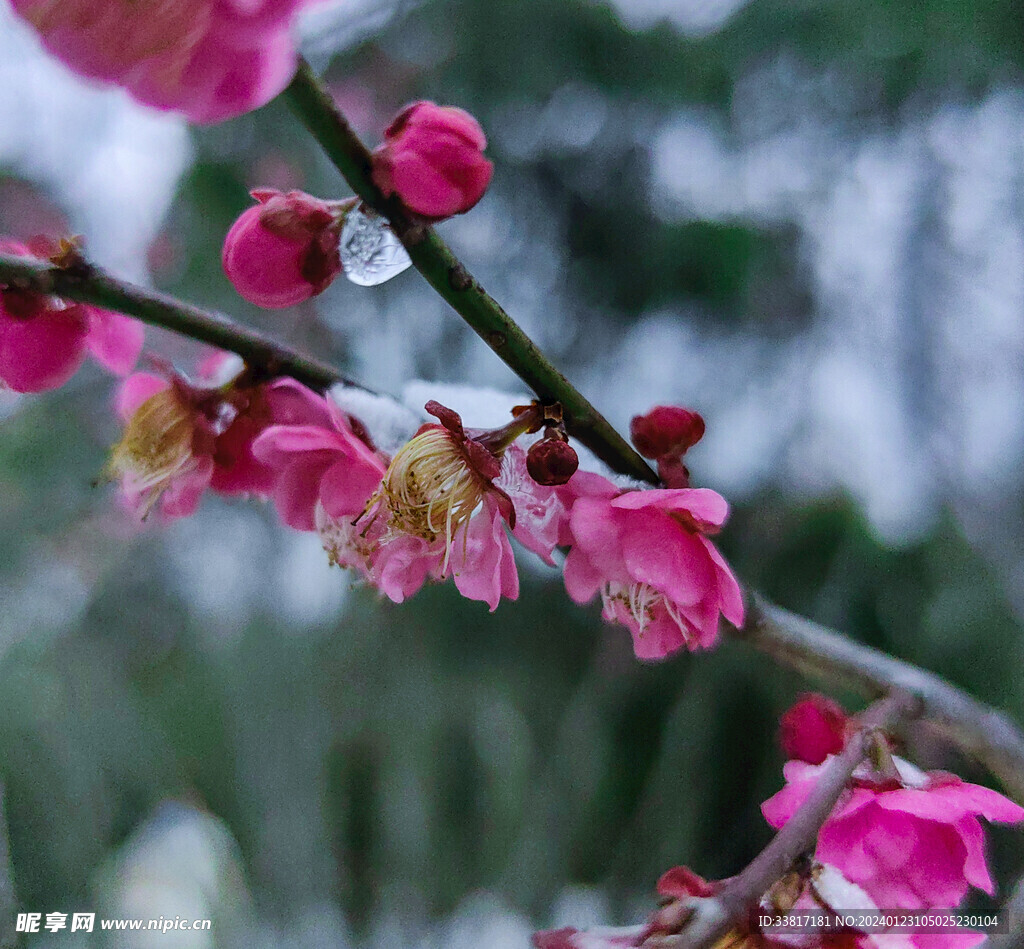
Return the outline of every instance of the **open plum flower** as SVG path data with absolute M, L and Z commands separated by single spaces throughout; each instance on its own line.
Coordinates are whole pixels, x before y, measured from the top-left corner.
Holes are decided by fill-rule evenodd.
M 247 112 L 269 101 L 285 87 L 296 70 L 297 56 L 291 33 L 292 21 L 299 10 L 314 0 L 93 0 L 12 0 L 13 8 L 38 31 L 46 48 L 81 76 L 121 86 L 140 102 L 161 109 L 179 111 L 196 123 L 218 122 Z
M 89 355 L 110 372 L 121 376 L 131 371 L 142 349 L 144 334 L 143 325 L 134 319 L 89 305 L 67 302 L 55 297 L 30 293 L 16 288 L 0 286 L 0 385 L 21 393 L 34 393 L 58 388 L 71 378 Z M 9 240 L 0 240 L 0 252 L 23 256 L 47 256 L 51 248 L 41 246 L 38 255 L 27 245 Z
M 708 489 L 658 489 L 624 492 L 598 474 L 579 471 L 563 489 L 569 513 L 562 540 L 570 546 L 564 570 L 566 588 L 573 601 L 584 603 L 601 593 L 604 618 L 629 627 L 638 659 L 660 659 L 684 647 L 690 650 L 712 647 L 717 640 L 720 615 L 736 625 L 742 624 L 744 612 L 740 588 L 727 563 L 705 534 L 718 530 L 728 515 L 728 507 L 723 497 Z
M 984 853 L 984 831 L 979 819 L 1009 823 L 1024 822 L 1024 809 L 995 791 L 942 772 L 924 772 L 895 755 L 884 772 L 864 764 L 856 771 L 851 786 L 819 831 L 816 858 L 839 869 L 848 880 L 864 889 L 879 907 L 908 909 L 943 909 L 957 906 L 972 886 L 991 894 L 995 891 Z M 773 827 L 782 827 L 805 801 L 832 756 L 817 764 L 791 759 L 784 767 L 786 786 L 762 805 L 762 813 Z
M 159 501 L 161 513 L 170 518 L 192 515 L 207 488 L 226 495 L 247 494 L 266 497 L 277 483 L 277 472 L 254 454 L 252 446 L 259 434 L 272 425 L 327 417 L 325 400 L 291 378 L 266 382 L 249 382 L 244 374 L 219 385 L 202 372 L 196 384 L 172 370 L 159 373 L 135 373 L 122 382 L 116 401 L 117 412 L 125 424 L 122 436 L 112 450 L 106 469 L 109 477 L 119 481 L 128 507 L 144 518 Z M 203 367 L 209 372 L 222 362 L 219 358 Z
M 382 531 L 357 523 L 378 486 L 386 468 L 386 460 L 375 451 L 356 420 L 325 399 L 323 417 L 296 424 L 275 425 L 265 430 L 253 444 L 254 454 L 277 473 L 272 496 L 282 521 L 297 530 L 317 532 L 332 563 L 356 570 L 371 580 L 372 559 Z
M 466 431 L 458 413 L 432 400 L 425 408 L 440 421 L 426 425 L 396 453 L 367 512 L 368 518 L 385 519 L 388 527 L 374 570 L 382 591 L 396 602 L 416 591 L 427 578 L 442 580 L 451 574 L 457 588 L 467 598 L 486 602 L 493 612 L 502 597 L 515 600 L 519 593 L 518 573 L 505 525 L 516 531 L 526 545 L 549 559 L 557 532 L 546 528 L 552 489 L 535 484 L 525 473 L 525 453 L 513 443 L 517 437 L 534 426 L 532 415 L 524 413 L 502 428 L 487 432 Z M 516 494 L 519 508 L 509 493 L 509 489 Z
M 512 442 L 533 423 L 531 418 L 520 418 L 495 431 L 474 433 L 463 428 L 459 414 L 433 401 L 426 408 L 440 420 L 424 426 L 390 458 L 377 450 L 361 422 L 329 403 L 329 417 L 304 424 L 270 426 L 254 441 L 253 454 L 277 472 L 273 496 L 283 522 L 297 529 L 317 532 L 332 563 L 355 569 L 365 580 L 394 602 L 403 602 L 428 582 L 451 578 L 465 597 L 486 602 L 493 611 L 501 599 L 518 596 L 518 575 L 506 528 L 550 563 L 564 510 L 555 490 L 535 484 L 526 473 L 526 452 Z

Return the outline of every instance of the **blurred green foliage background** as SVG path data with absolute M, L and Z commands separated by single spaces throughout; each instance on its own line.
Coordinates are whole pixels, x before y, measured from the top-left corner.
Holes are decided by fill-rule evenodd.
M 0 424 L 0 755 L 16 895 L 23 908 L 214 916 L 213 938 L 178 945 L 524 945 L 529 925 L 633 921 L 662 870 L 683 862 L 711 879 L 737 872 L 770 837 L 757 805 L 781 785 L 776 719 L 806 683 L 738 644 L 649 666 L 634 661 L 626 633 L 567 601 L 556 574 L 523 567 L 523 595 L 491 615 L 442 586 L 396 608 L 323 567 L 315 538 L 287 535 L 259 505 L 209 499 L 193 521 L 131 529 L 108 489 L 91 487 L 115 434 L 107 378 L 87 370 L 60 392 L 18 402 Z M 639 24 L 629 6 L 566 0 L 433 0 L 395 6 L 365 2 L 322 22 L 307 51 L 371 142 L 402 103 L 421 96 L 470 108 L 490 133 L 496 185 L 481 208 L 445 230 L 469 265 L 619 424 L 648 405 L 686 397 L 730 449 L 692 453 L 695 480 L 730 492 L 737 506 L 720 544 L 743 577 L 783 605 L 934 670 L 1024 719 L 1020 599 L 1022 495 L 1018 453 L 972 479 L 942 461 L 943 446 L 974 424 L 943 415 L 946 387 L 973 393 L 992 362 L 953 369 L 940 356 L 984 335 L 984 299 L 945 315 L 939 343 L 929 303 L 953 286 L 983 287 L 992 274 L 962 255 L 932 252 L 950 226 L 926 179 L 902 224 L 898 278 L 877 260 L 880 285 L 911 281 L 890 320 L 909 356 L 895 365 L 914 444 L 878 415 L 878 438 L 894 440 L 896 461 L 882 464 L 882 488 L 899 494 L 908 461 L 946 474 L 928 485 L 926 511 L 905 531 L 883 529 L 842 477 L 803 483 L 778 459 L 820 419 L 772 431 L 768 441 L 730 423 L 729 386 L 755 392 L 784 347 L 808 375 L 832 346 L 836 295 L 814 267 L 806 216 L 759 212 L 756 200 L 713 215 L 666 193 L 663 128 L 681 114 L 723 131 L 732 149 L 813 127 L 817 151 L 844 168 L 866 142 L 894 141 L 938 115 L 970 113 L 1022 95 L 1024 8 L 1014 0 L 752 0 L 712 27 L 688 27 L 682 2 Z M 396 391 L 410 376 L 517 388 L 505 369 L 409 273 L 376 290 L 338 284 L 319 301 L 281 313 L 262 313 L 239 301 L 219 269 L 220 240 L 257 183 L 341 197 L 341 183 L 281 102 L 252 115 L 190 133 L 193 154 L 147 259 L 158 288 L 225 310 L 331 359 L 372 385 Z M 30 229 L 48 214 L 75 214 L 15 161 L 0 186 L 0 219 L 8 232 Z M 627 360 L 668 323 L 693 333 L 682 368 L 703 363 L 705 384 Z M 1006 884 L 1024 868 L 1019 833 L 993 833 L 995 870 Z M 989 780 L 943 747 L 920 746 L 918 761 Z M 841 320 L 872 309 L 872 287 L 847 278 Z M 1015 227 L 1024 207 L 1016 165 L 1006 172 Z M 154 346 L 190 365 L 188 346 L 153 333 Z M 983 417 L 1003 418 L 998 398 L 979 388 Z M 848 222 L 827 209 L 818 231 L 841 234 Z M 730 482 L 734 455 L 765 459 Z M 815 182 L 789 196 L 793 207 L 813 206 Z M 1020 332 L 991 344 L 1020 356 Z M 27 190 L 40 202 L 31 212 L 11 198 Z M 851 249 L 873 242 L 871 230 L 849 234 Z M 1020 154 L 994 134 L 992 153 Z M 65 933 L 37 944 L 84 943 Z M 1020 443 L 1011 422 L 999 441 Z M 641 405 L 618 398 L 630 386 Z

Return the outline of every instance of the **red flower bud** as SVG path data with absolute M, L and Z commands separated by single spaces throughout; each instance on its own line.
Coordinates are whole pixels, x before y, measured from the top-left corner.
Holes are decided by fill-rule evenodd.
M 386 196 L 396 194 L 411 212 L 431 220 L 440 220 L 469 210 L 481 199 L 491 179 L 494 165 L 483 156 L 486 138 L 479 124 L 470 114 L 459 108 L 439 106 L 429 100 L 411 104 L 401 111 L 385 132 L 385 141 L 373 154 L 373 180 Z
M 828 755 L 840 752 L 844 748 L 848 717 L 840 705 L 831 699 L 815 692 L 801 697 L 781 718 L 779 741 L 788 758 L 802 761 L 818 766 Z
M 703 437 L 706 423 L 698 413 L 680 407 L 666 406 L 657 406 L 645 415 L 636 416 L 631 420 L 630 431 L 632 441 L 641 455 L 650 459 L 657 459 L 667 456 L 680 457 Z
M 251 303 L 268 308 L 282 308 L 301 302 L 323 291 L 341 271 L 338 249 L 340 217 L 328 203 L 299 191 L 283 193 L 270 189 L 252 191 L 258 205 L 247 210 L 237 219 L 226 236 L 222 255 L 223 269 L 240 295 Z
M 567 483 L 579 466 L 578 454 L 566 441 L 558 437 L 546 437 L 531 446 L 527 454 L 527 469 L 530 476 L 539 484 L 547 486 L 561 485 Z

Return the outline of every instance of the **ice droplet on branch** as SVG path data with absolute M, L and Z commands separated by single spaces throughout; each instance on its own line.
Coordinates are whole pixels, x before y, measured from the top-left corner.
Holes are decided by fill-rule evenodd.
M 351 282 L 361 286 L 375 286 L 383 283 L 407 269 L 411 264 L 411 260 L 399 241 L 383 219 L 359 204 L 346 215 L 340 238 L 339 252 L 345 275 Z

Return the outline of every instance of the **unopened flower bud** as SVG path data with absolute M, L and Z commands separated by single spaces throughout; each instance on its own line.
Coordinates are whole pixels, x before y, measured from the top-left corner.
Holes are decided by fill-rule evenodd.
M 579 466 L 579 460 L 576 452 L 568 442 L 559 437 L 545 437 L 531 446 L 527 454 L 527 469 L 531 477 L 539 484 L 547 486 L 563 485 L 568 482 Z
M 645 415 L 636 416 L 631 420 L 630 429 L 631 438 L 639 453 L 650 459 L 659 459 L 666 456 L 680 457 L 703 437 L 705 430 L 705 422 L 699 414 L 684 408 L 669 406 L 657 406 Z
M 470 114 L 459 108 L 439 106 L 428 100 L 410 104 L 399 113 L 385 132 L 384 142 L 373 154 L 373 180 L 386 196 L 396 194 L 411 212 L 431 220 L 440 220 L 469 210 L 481 199 L 491 180 L 493 165 L 483 154 L 486 138 L 478 122 Z
M 322 292 L 342 270 L 338 250 L 341 216 L 331 204 L 299 191 L 284 193 L 269 189 L 251 192 L 258 204 L 244 212 L 233 224 L 225 239 L 222 256 L 224 271 L 240 295 L 251 303 L 267 308 L 280 308 L 294 305 Z
M 788 758 L 818 765 L 829 755 L 839 753 L 844 747 L 848 718 L 845 712 L 835 701 L 820 694 L 814 693 L 802 697 L 781 718 L 779 740 L 783 750 Z

